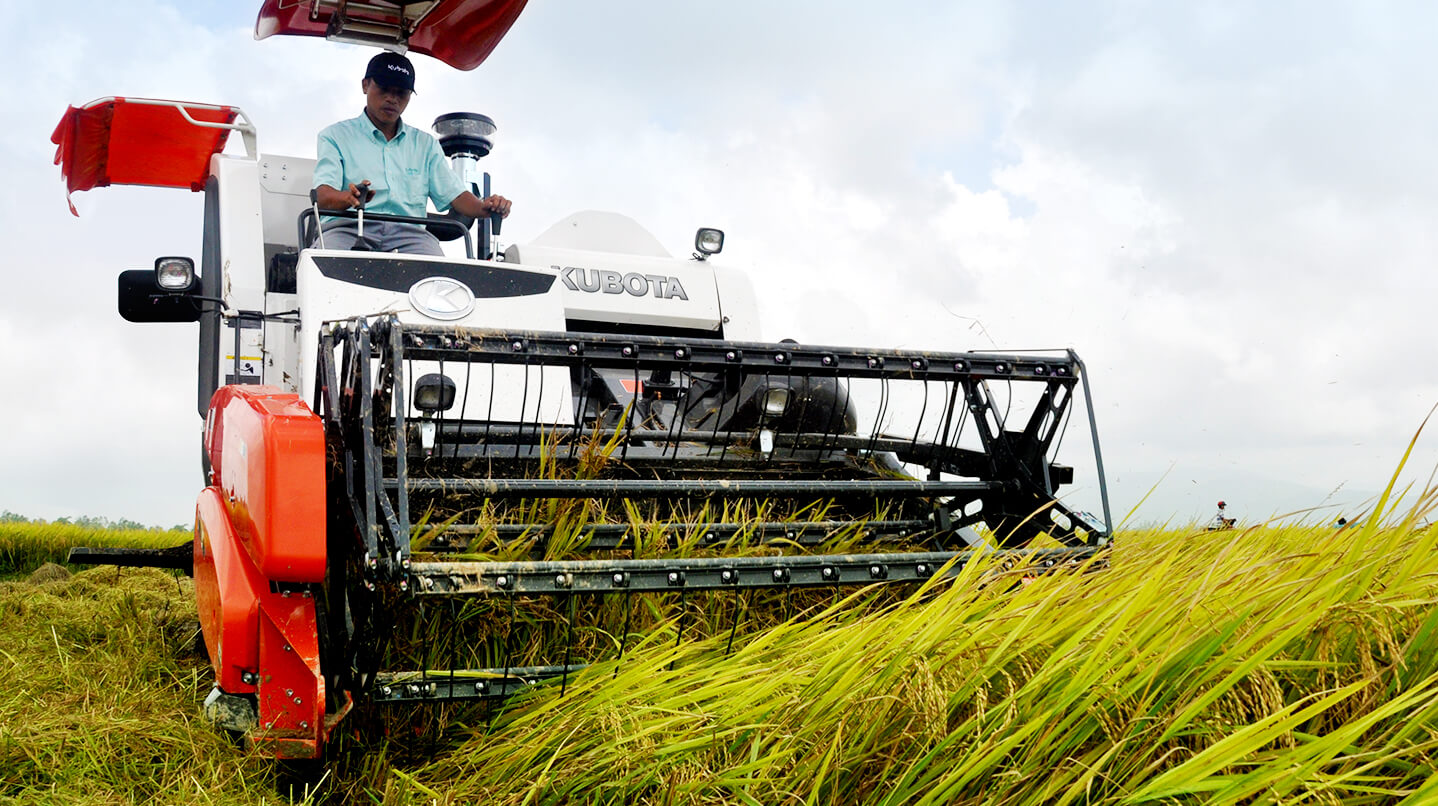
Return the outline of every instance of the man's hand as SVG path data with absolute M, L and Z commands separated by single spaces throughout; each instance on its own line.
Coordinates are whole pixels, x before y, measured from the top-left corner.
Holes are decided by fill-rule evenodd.
M 498 212 L 501 216 L 506 218 L 509 215 L 512 204 L 510 200 L 502 196 L 496 195 L 491 195 L 480 200 L 481 205 L 484 205 L 489 212 Z
M 451 202 L 451 206 L 460 213 L 471 218 L 485 218 L 492 212 L 499 213 L 501 217 L 507 217 L 511 211 L 512 202 L 506 198 L 498 195 L 491 195 L 481 199 L 469 191 L 465 191 Z
M 347 209 L 361 206 L 373 198 L 375 192 L 369 188 L 370 182 L 366 180 L 357 185 L 351 183 L 346 191 L 341 191 L 327 185 L 321 185 L 317 188 L 316 196 L 318 205 L 324 209 Z

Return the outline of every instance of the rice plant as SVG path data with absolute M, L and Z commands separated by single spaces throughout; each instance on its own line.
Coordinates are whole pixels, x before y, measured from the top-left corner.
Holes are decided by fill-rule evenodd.
M 685 602 L 635 597 L 585 621 L 552 602 L 526 617 L 572 634 L 577 652 L 598 660 L 559 685 L 537 687 L 495 711 L 405 711 L 342 723 L 324 802 L 385 804 L 658 803 L 1066 804 L 1131 803 L 1424 803 L 1438 799 L 1438 531 L 1424 525 L 1436 498 L 1430 491 L 1398 506 L 1385 497 L 1361 527 L 1341 531 L 1317 525 L 1275 525 L 1212 533 L 1198 526 L 1121 532 L 1105 566 L 1029 578 L 979 557 L 921 588 L 868 588 L 801 601 L 748 603 L 733 640 L 734 599 Z M 193 592 L 188 580 L 156 571 L 100 568 L 48 581 L 0 581 L 0 660 L 11 684 L 0 688 L 0 803 L 275 803 L 275 768 L 202 723 L 197 707 L 209 688 L 208 665 L 195 649 Z M 463 649 L 426 636 L 421 623 L 409 648 L 426 664 Z M 478 603 L 460 619 L 505 637 L 507 615 Z

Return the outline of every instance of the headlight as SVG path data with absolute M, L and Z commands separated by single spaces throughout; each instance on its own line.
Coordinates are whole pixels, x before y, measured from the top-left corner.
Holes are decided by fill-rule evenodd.
M 721 230 L 710 228 L 701 228 L 696 232 L 695 245 L 696 250 L 705 255 L 717 254 L 722 250 L 724 234 Z
M 790 390 L 786 388 L 770 388 L 764 392 L 762 399 L 762 409 L 765 415 L 777 417 L 783 415 L 789 402 Z
M 456 386 L 453 380 L 442 374 L 432 373 L 420 377 L 416 382 L 414 393 L 414 406 L 424 412 L 446 411 L 453 406 L 456 395 Z
M 162 257 L 155 260 L 156 283 L 163 290 L 175 292 L 181 292 L 189 290 L 195 283 L 194 263 L 190 258 L 182 257 Z

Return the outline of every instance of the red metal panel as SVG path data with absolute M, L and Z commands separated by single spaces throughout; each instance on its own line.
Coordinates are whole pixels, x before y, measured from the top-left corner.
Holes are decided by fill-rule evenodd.
M 308 593 L 267 593 L 262 594 L 258 634 L 260 673 L 257 696 L 259 726 L 248 738 L 263 752 L 277 758 L 315 758 L 320 754 L 327 727 L 325 720 L 325 684 L 320 668 L 317 626 L 314 604 Z
M 258 669 L 258 648 L 256 640 L 260 594 L 269 588 L 239 543 L 217 487 L 209 487 L 201 492 L 196 507 L 194 574 L 197 608 L 204 638 L 219 687 L 229 693 L 254 692 L 254 686 L 243 681 L 241 675 Z
M 443 0 L 422 20 L 407 40 L 408 51 L 431 56 L 459 70 L 472 70 L 485 60 L 508 31 L 528 0 Z M 291 0 L 264 0 L 256 22 L 255 37 L 260 40 L 273 35 L 325 36 L 333 8 L 316 8 L 316 4 Z M 364 11 L 350 9 L 350 18 L 364 20 Z
M 218 487 L 204 489 L 197 502 L 195 572 L 197 610 L 218 687 L 229 694 L 256 693 L 259 725 L 248 739 L 276 758 L 314 758 L 320 754 L 325 737 L 348 709 L 325 718 L 325 686 L 319 658 L 317 617 L 313 599 L 308 591 L 275 593 L 250 557 L 232 527 L 226 503 Z M 251 673 L 253 682 L 245 682 L 244 674 Z
M 174 102 L 148 103 L 143 99 L 105 98 L 80 107 L 69 106 L 50 138 L 57 147 L 55 158 L 69 193 L 117 184 L 188 188 L 195 191 L 202 190 L 208 177 L 210 156 L 223 150 L 230 130 L 198 126 L 186 120 Z M 181 104 L 195 121 L 231 123 L 237 116 L 231 107 L 205 108 L 201 105 Z
M 212 398 L 205 443 L 216 475 L 213 480 L 220 491 L 236 533 L 264 579 L 285 582 L 321 582 L 325 571 L 325 443 L 322 423 L 297 396 L 272 386 L 231 386 L 221 387 Z

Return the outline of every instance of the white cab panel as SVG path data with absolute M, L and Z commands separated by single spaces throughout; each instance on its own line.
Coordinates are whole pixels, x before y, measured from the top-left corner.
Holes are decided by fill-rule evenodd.
M 443 257 L 329 250 L 305 250 L 300 254 L 297 276 L 298 299 L 304 322 L 300 339 L 302 390 L 313 390 L 319 336 L 324 322 L 358 316 L 396 315 L 401 323 L 508 330 L 563 331 L 565 322 L 562 288 L 551 271 L 488 261 L 458 261 Z M 449 416 L 477 418 L 476 413 L 493 420 L 567 424 L 573 423 L 573 403 L 568 370 L 562 367 L 536 368 L 508 365 L 481 365 L 459 366 L 449 362 L 444 370 L 459 387 L 456 408 Z M 409 292 L 418 283 L 437 276 L 462 282 L 473 296 L 473 308 L 465 315 L 436 318 L 418 310 Z M 439 371 L 440 367 L 415 361 L 405 369 L 410 386 L 419 375 Z M 462 400 L 466 413 L 458 412 Z

